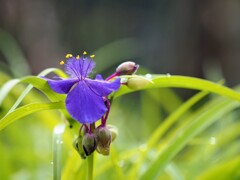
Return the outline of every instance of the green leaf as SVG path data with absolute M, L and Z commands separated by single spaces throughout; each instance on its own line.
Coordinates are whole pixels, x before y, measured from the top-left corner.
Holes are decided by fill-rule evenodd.
M 19 108 L 15 110 L 3 117 L 0 121 L 0 131 L 10 124 L 17 120 L 30 114 L 36 112 L 44 110 L 57 109 L 61 109 L 65 108 L 64 102 L 54 102 L 52 103 L 35 103 L 26 105 Z
M 7 82 L 1 87 L 0 92 L 0 105 L 1 105 L 3 101 L 7 96 L 12 89 L 18 84 L 22 82 L 27 82 L 27 77 L 25 77 L 21 79 L 13 79 Z M 60 76 L 61 77 L 66 77 L 66 74 L 62 71 L 60 69 L 54 68 L 48 68 L 41 72 L 38 76 L 44 76 L 48 74 L 53 72 Z M 22 100 L 28 93 L 33 87 L 32 85 L 29 85 L 25 90 L 20 96 L 14 105 L 11 109 L 15 109 L 20 103 Z M 45 83 L 41 83 L 45 86 L 49 86 Z M 32 82 L 30 81 L 28 82 L 30 83 Z M 32 77 L 34 77 L 33 75 Z M 36 78 L 38 78 L 37 76 Z M 38 86 L 39 88 L 39 85 Z
M 209 126 L 219 118 L 223 116 L 225 114 L 240 106 L 240 104 L 237 102 L 227 99 L 223 99 L 223 100 L 215 102 L 215 104 L 209 104 L 209 107 L 202 112 L 196 114 L 196 116 L 192 119 L 193 121 L 177 131 L 175 135 L 167 142 L 169 143 L 165 149 L 160 152 L 157 156 L 151 163 L 145 172 L 141 175 L 140 179 L 153 179 L 158 176 L 158 175 L 172 158 L 195 136 Z
M 148 139 L 146 143 L 146 150 L 141 153 L 141 157 L 136 164 L 131 170 L 132 172 L 130 173 L 135 174 L 136 174 L 142 164 L 143 164 L 147 157 L 148 153 L 149 152 L 150 152 L 159 141 L 164 134 L 165 133 L 177 122 L 180 118 L 190 110 L 190 108 L 198 102 L 208 94 L 207 92 L 200 92 L 182 104 L 176 111 L 172 113 L 157 127 L 155 131 L 153 131 L 151 135 Z
M 63 100 L 65 99 L 65 95 L 56 93 L 50 88 L 46 80 L 43 79 L 35 76 L 28 76 L 21 79 L 22 84 L 23 83 L 27 83 L 32 85 L 36 88 L 43 92 L 50 100 L 54 102 L 55 101 Z
M 204 172 L 196 179 L 203 180 L 209 180 L 216 179 L 220 180 L 233 179 L 239 179 L 240 177 L 239 169 L 240 165 L 240 156 L 238 156 L 228 161 L 224 161 L 223 163 L 218 164 L 215 166 L 209 169 L 205 172 Z
M 0 92 L 0 106 L 8 94 L 12 89 L 13 87 L 17 85 L 20 81 L 19 79 L 13 79 L 7 82 L 1 87 Z
M 198 102 L 207 95 L 208 95 L 208 93 L 203 91 L 204 92 L 200 92 L 185 102 L 174 112 L 169 115 L 170 116 L 166 118 L 163 123 L 159 125 L 157 129 L 153 132 L 150 138 L 148 139 L 147 144 L 147 150 L 150 150 L 159 140 L 170 128 L 177 121 L 187 112 L 189 111 L 192 106 Z
M 177 88 L 182 88 L 198 90 L 207 91 L 221 95 L 236 100 L 240 101 L 240 94 L 237 92 L 229 88 L 219 84 L 206 80 L 198 78 L 183 76 L 176 76 L 162 75 L 148 75 L 147 78 L 148 80 L 150 76 L 151 76 L 151 79 L 152 83 L 150 83 L 140 88 L 136 89 L 131 89 L 126 86 L 121 86 L 121 88 L 114 95 L 115 98 L 123 95 L 129 93 L 139 90 L 149 89 L 156 88 L 172 87 Z M 131 76 L 122 76 L 124 79 L 124 77 L 128 78 L 131 77 Z M 132 77 L 136 77 L 136 75 L 133 75 Z
M 17 43 L 17 41 L 6 31 L 0 28 L 0 40 L 1 38 L 0 45 L 0 51 L 5 57 L 8 62 L 9 66 L 8 67 L 15 76 L 16 77 L 22 76 L 30 73 L 30 68 L 27 63 L 26 59 L 23 54 L 21 50 L 21 49 Z
M 61 180 L 61 176 L 62 158 L 62 143 L 63 145 L 62 136 L 63 135 L 65 128 L 65 124 L 59 124 L 54 128 L 53 137 L 53 169 L 53 176 L 54 180 Z

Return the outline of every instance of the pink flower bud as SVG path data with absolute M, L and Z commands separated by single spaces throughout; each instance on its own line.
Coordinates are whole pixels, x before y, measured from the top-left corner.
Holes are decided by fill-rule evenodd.
M 134 74 L 137 70 L 139 66 L 140 65 L 138 65 L 134 62 L 130 61 L 126 61 L 128 62 L 125 62 L 121 64 L 117 67 L 116 72 L 118 75 L 130 75 Z

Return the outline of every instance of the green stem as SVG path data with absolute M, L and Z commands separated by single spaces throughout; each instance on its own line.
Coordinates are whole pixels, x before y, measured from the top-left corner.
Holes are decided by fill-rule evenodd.
M 62 136 L 64 132 L 65 128 L 65 125 L 63 124 L 59 124 L 54 128 L 53 137 L 53 179 L 56 180 L 61 180 L 61 167 L 62 163 L 61 161 L 62 141 Z
M 94 151 L 91 155 L 87 156 L 87 180 L 93 180 L 93 176 L 94 164 Z M 93 124 L 90 124 L 90 132 L 94 132 L 95 127 L 95 123 L 91 123 Z
M 91 155 L 87 157 L 87 180 L 93 180 L 93 173 L 94 159 L 94 153 L 91 154 Z

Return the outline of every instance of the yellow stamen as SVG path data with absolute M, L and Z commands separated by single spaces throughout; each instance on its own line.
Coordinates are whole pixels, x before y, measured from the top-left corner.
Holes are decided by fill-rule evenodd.
M 91 55 L 90 58 L 94 58 L 95 56 L 96 55 Z
M 84 50 L 83 55 L 86 55 L 88 53 L 85 51 Z
M 72 56 L 72 54 L 68 54 L 67 53 L 66 58 L 71 58 Z
M 80 56 L 78 55 L 77 54 L 76 59 L 80 59 Z
M 60 65 L 61 65 L 65 64 L 64 61 L 60 61 Z

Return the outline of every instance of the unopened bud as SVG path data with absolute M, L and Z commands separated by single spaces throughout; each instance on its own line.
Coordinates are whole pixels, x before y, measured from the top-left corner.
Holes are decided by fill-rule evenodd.
M 130 75 L 134 74 L 137 70 L 139 66 L 140 65 L 138 65 L 134 62 L 130 61 L 126 61 L 128 62 L 125 62 L 121 64 L 117 67 L 116 72 L 120 75 Z
M 94 134 L 90 133 L 86 133 L 83 138 L 82 141 L 82 146 L 84 151 L 87 156 L 91 155 L 94 151 L 96 148 L 96 142 L 94 136 Z
M 82 137 L 80 137 L 76 138 L 73 142 L 73 146 L 78 153 L 81 157 L 83 159 L 87 158 L 86 157 L 84 150 L 82 146 Z
M 143 88 L 148 84 L 153 82 L 143 77 L 139 76 L 134 76 L 130 78 L 127 80 L 127 86 L 131 89 L 139 89 Z
M 113 142 L 116 138 L 118 134 L 118 130 L 115 126 L 111 125 L 107 125 L 107 126 L 111 133 L 111 141 Z
M 111 140 L 112 142 L 111 132 L 105 125 L 104 127 L 100 127 L 96 128 L 94 132 L 96 141 L 97 142 L 97 146 L 96 150 L 101 154 L 105 155 L 109 155 Z

